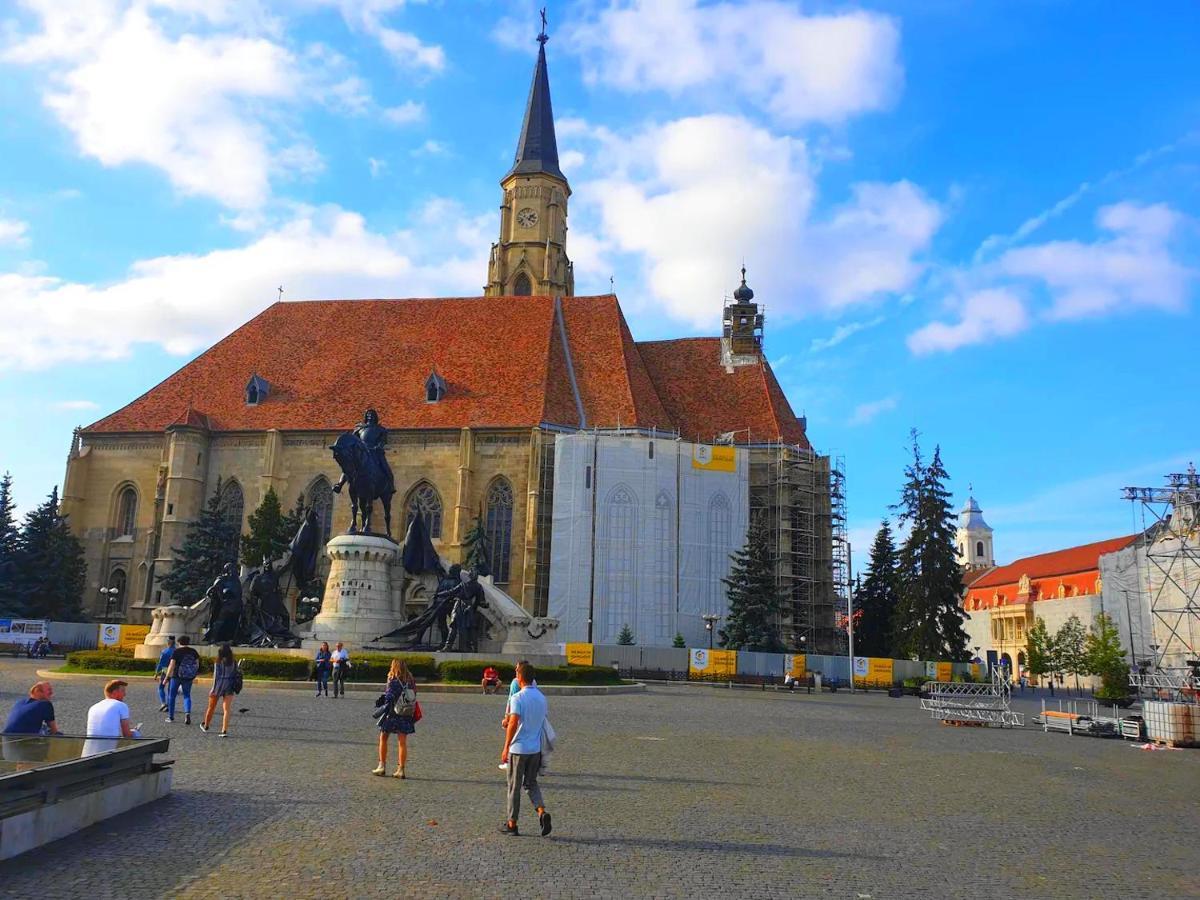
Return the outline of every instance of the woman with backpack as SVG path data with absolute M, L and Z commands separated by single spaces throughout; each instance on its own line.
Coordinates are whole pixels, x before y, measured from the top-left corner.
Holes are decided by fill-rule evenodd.
M 398 658 L 394 658 L 389 669 L 387 686 L 383 699 L 383 711 L 379 719 L 378 765 L 371 774 L 383 776 L 386 772 L 389 735 L 396 734 L 398 761 L 393 777 L 405 779 L 405 768 L 407 757 L 407 737 L 415 731 L 415 722 L 421 714 L 416 700 L 415 681 L 405 662 Z
M 230 643 L 223 643 L 218 651 L 213 673 L 213 684 L 209 694 L 207 710 L 200 727 L 202 732 L 208 732 L 219 700 L 222 705 L 222 725 L 219 737 L 227 737 L 230 711 L 234 695 L 238 692 L 240 676 Z
M 165 675 L 168 685 L 168 710 L 167 723 L 173 723 L 175 718 L 176 701 L 178 694 L 182 692 L 185 717 L 184 725 L 190 725 L 192 704 L 191 697 L 192 685 L 200 670 L 201 660 L 198 652 L 190 646 L 190 639 L 186 634 L 178 638 L 178 644 L 171 657 Z
M 328 685 L 332 667 L 332 657 L 328 642 L 322 642 L 316 654 L 315 660 L 316 696 L 320 697 L 323 693 L 328 698 Z

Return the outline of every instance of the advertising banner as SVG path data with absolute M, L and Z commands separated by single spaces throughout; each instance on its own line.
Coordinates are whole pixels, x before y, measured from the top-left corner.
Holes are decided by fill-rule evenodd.
M 120 624 L 113 624 L 103 623 L 98 626 L 99 630 L 99 635 L 98 642 L 101 647 L 114 647 L 118 646 L 120 638 L 121 628 Z
M 594 648 L 592 644 L 588 643 L 565 643 L 565 654 L 568 665 L 589 666 L 593 665 L 594 655 Z
M 144 625 L 133 625 L 125 624 L 120 626 L 120 634 L 117 645 L 118 648 L 127 649 L 132 649 L 143 644 L 150 630 L 150 626 Z
M 936 665 L 937 673 L 936 677 L 939 682 L 950 682 L 953 678 L 953 668 L 951 662 L 943 662 L 939 661 Z
M 785 661 L 788 671 L 793 678 L 798 679 L 803 679 L 807 677 L 806 666 L 806 655 L 802 654 L 791 655 L 786 657 Z
M 889 658 L 855 657 L 853 661 L 853 671 L 856 684 L 861 683 L 865 685 L 890 685 L 893 680 L 893 661 Z
M 925 661 L 925 678 L 932 680 L 938 680 L 938 665 L 936 661 Z
M 689 675 L 712 677 L 719 676 L 733 676 L 736 672 L 736 651 L 728 650 L 711 650 L 704 648 L 697 648 L 689 650 Z
M 710 471 L 736 472 L 736 449 L 731 446 L 712 446 L 701 444 L 694 445 L 691 468 Z
M 46 633 L 46 622 L 42 620 L 29 620 L 5 618 L 0 620 L 0 642 L 15 643 L 26 645 L 32 644 Z
M 977 663 L 972 663 L 970 667 L 971 674 L 973 679 L 978 681 L 981 677 L 982 666 Z

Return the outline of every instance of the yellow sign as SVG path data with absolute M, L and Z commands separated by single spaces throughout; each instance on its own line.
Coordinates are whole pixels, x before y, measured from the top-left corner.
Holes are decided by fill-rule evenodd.
M 981 676 L 981 665 L 973 662 L 970 666 L 971 675 L 974 680 L 979 680 Z
M 855 683 L 874 686 L 891 685 L 893 681 L 893 661 L 889 658 L 874 658 L 854 657 L 853 662 L 853 667 Z
M 711 471 L 736 472 L 736 451 L 734 447 L 728 446 L 712 446 L 700 444 L 693 446 L 692 468 Z
M 798 654 L 787 657 L 786 661 L 788 665 L 789 674 L 794 678 L 798 679 L 802 679 L 806 678 L 806 655 L 802 654 Z
M 592 644 L 588 643 L 566 643 L 565 648 L 566 659 L 568 665 L 590 666 L 593 665 L 594 655 L 594 649 Z
M 150 626 L 144 625 L 133 625 L 125 624 L 121 626 L 120 637 L 117 646 L 123 649 L 132 649 L 143 644 L 150 630 Z
M 717 676 L 731 676 L 736 674 L 736 651 L 730 650 L 711 650 L 703 648 L 697 648 L 689 650 L 689 673 L 693 675 L 710 677 Z
M 952 663 L 939 661 L 937 664 L 937 681 L 942 682 L 951 682 L 953 678 L 953 672 Z

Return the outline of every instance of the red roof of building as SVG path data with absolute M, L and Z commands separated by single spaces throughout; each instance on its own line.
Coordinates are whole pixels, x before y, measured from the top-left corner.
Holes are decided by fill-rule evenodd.
M 1101 555 L 1119 550 L 1131 544 L 1139 536 L 1134 534 L 1019 559 L 1009 564 L 988 570 L 983 577 L 969 583 L 969 590 L 991 588 L 1018 583 L 1023 574 L 1034 580 L 1098 570 Z
M 710 442 L 720 433 L 737 432 L 736 441 L 756 442 L 778 441 L 810 447 L 803 427 L 793 412 L 765 359 L 758 365 L 737 366 L 730 373 L 722 366 L 720 338 L 701 337 L 676 340 L 638 343 L 637 347 L 667 412 L 684 438 Z
M 365 408 L 374 407 L 389 428 L 530 427 L 546 423 L 578 428 L 581 424 L 569 373 L 573 371 L 587 427 L 637 427 L 679 431 L 683 437 L 710 440 L 717 433 L 749 429 L 753 441 L 780 439 L 809 446 L 803 431 L 767 364 L 740 367 L 728 374 L 720 363 L 720 339 L 708 338 L 635 344 L 615 296 L 562 298 L 561 329 L 553 297 L 510 297 L 284 302 L 274 304 L 130 404 L 86 428 L 87 432 L 159 432 L 174 424 L 220 431 L 305 430 L 328 431 L 346 429 Z M 255 373 L 269 385 L 265 399 L 253 406 L 246 403 L 245 388 Z M 439 402 L 425 402 L 425 381 L 434 370 L 448 385 Z

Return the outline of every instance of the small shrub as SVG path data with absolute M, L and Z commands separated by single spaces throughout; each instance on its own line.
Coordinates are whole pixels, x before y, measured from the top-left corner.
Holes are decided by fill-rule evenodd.
M 611 667 L 597 666 L 558 666 L 554 667 L 536 667 L 536 679 L 541 684 L 578 685 L 591 685 L 620 684 L 621 680 L 617 671 Z
M 68 667 L 89 671 L 113 671 L 133 674 L 142 673 L 153 674 L 157 663 L 157 659 L 133 659 L 132 651 L 98 650 L 74 651 L 66 655 L 66 663 Z

